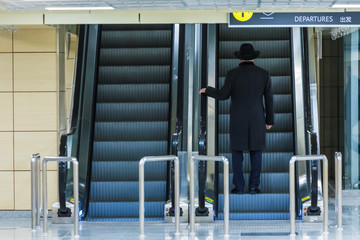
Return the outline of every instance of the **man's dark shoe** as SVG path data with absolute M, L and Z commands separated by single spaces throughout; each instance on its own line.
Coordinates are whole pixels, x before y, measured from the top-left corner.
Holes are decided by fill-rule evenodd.
M 250 194 L 256 194 L 261 193 L 260 189 L 256 188 L 250 188 L 249 191 Z
M 235 188 L 234 188 L 231 190 L 231 194 L 243 194 L 243 191 L 238 190 Z

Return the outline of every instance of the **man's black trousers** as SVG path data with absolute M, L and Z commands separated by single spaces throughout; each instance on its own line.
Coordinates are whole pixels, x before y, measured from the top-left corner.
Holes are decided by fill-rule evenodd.
M 245 181 L 244 182 L 243 169 L 243 151 L 237 151 L 233 150 L 232 152 L 232 156 L 233 178 L 233 183 L 235 187 L 238 191 L 244 191 Z M 260 183 L 260 178 L 262 159 L 262 152 L 261 150 L 259 151 L 250 151 L 251 171 L 249 181 L 249 189 L 257 189 Z

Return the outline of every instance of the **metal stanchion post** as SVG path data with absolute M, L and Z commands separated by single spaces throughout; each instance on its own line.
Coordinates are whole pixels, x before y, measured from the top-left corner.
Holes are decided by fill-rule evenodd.
M 290 198 L 290 236 L 295 236 L 295 161 L 293 161 L 293 157 L 290 161 L 289 177 L 290 191 L 289 190 Z
M 174 159 L 175 163 L 175 172 L 174 176 L 175 194 L 175 206 L 176 210 L 175 215 L 175 234 L 180 235 L 180 190 L 179 175 L 180 177 L 179 171 L 180 173 L 179 166 L 179 161 L 175 161 Z
M 78 163 L 76 158 L 68 157 L 45 157 L 43 160 L 43 167 L 42 180 L 43 182 L 42 187 L 43 193 L 42 197 L 43 203 L 42 202 L 43 216 L 43 234 L 47 234 L 47 211 L 48 213 L 47 204 L 47 162 L 50 161 L 61 162 L 59 161 L 72 162 L 73 164 L 73 181 L 74 203 L 74 235 L 76 238 L 79 237 L 79 187 L 78 189 L 79 182 Z
M 36 206 L 37 208 L 36 195 L 36 157 L 34 153 L 31 158 L 31 226 L 32 230 L 36 229 L 36 215 L 37 211 Z
M 43 192 L 42 198 L 42 202 L 43 220 L 43 234 L 46 234 L 47 232 L 47 215 L 48 211 L 47 206 L 47 164 L 46 157 L 43 161 L 42 174 L 42 194 Z
M 31 159 L 31 226 L 32 230 L 34 230 L 38 227 L 40 226 L 40 202 L 41 204 L 40 197 L 40 155 L 38 154 L 32 154 Z
M 193 235 L 195 234 L 195 209 L 194 205 L 195 197 L 195 188 L 194 165 L 194 161 L 196 160 L 207 161 L 222 161 L 224 165 L 224 221 L 224 233 L 225 237 L 229 237 L 229 168 L 228 159 L 222 156 L 216 156 L 212 157 L 206 156 L 194 156 L 191 158 L 190 165 L 190 208 L 189 212 L 190 216 L 190 234 Z
M 314 155 L 302 156 L 298 155 L 292 157 L 289 163 L 289 181 L 290 187 L 289 185 L 290 191 L 290 236 L 295 236 L 295 162 L 298 161 L 321 160 L 322 160 L 323 164 L 323 195 L 324 211 L 323 230 L 323 234 L 328 234 L 328 161 L 325 155 Z
M 79 237 L 79 178 L 78 163 L 76 159 L 72 159 L 73 167 L 73 183 L 74 201 L 74 210 L 73 215 L 74 213 L 74 235 L 75 237 Z
M 227 159 L 223 158 L 222 161 L 223 159 L 224 177 L 224 234 L 225 236 L 229 236 L 229 164 Z
M 323 230 L 323 234 L 328 234 L 328 161 L 325 155 L 324 158 L 322 159 L 323 163 L 323 194 L 324 212 Z
M 195 170 L 193 158 L 192 156 L 190 163 L 190 207 L 189 211 L 190 219 L 190 234 L 194 235 L 195 231 L 195 203 L 194 205 L 195 197 Z
M 336 203 L 335 208 L 337 220 L 337 228 L 338 230 L 342 230 L 342 156 L 341 152 L 335 152 L 335 193 Z
M 145 237 L 144 230 L 144 220 L 145 216 L 144 209 L 145 200 L 144 179 L 144 166 L 146 162 L 167 161 L 174 161 L 175 169 L 174 179 L 175 191 L 175 234 L 178 235 L 180 234 L 180 197 L 179 188 L 180 190 L 179 183 L 179 161 L 178 157 L 171 155 L 166 156 L 146 157 L 142 158 L 139 163 L 139 210 L 140 232 L 140 237 Z
M 39 227 L 40 227 L 40 221 L 41 203 L 41 173 L 40 169 L 41 163 L 40 155 L 38 154 L 36 158 L 35 170 L 36 174 L 35 180 L 36 182 L 35 190 L 36 194 L 36 210 L 37 208 L 36 217 L 36 226 Z
M 142 159 L 139 164 L 139 212 L 140 230 L 140 237 L 144 237 L 144 198 L 145 198 L 144 195 L 144 167 L 145 161 Z

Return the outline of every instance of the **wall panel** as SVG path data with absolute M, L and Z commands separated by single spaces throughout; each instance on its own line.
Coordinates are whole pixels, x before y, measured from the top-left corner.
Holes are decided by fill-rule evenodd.
M 12 60 L 13 56 L 12 53 L 0 53 L 0 91 L 12 91 L 13 85 L 12 80 L 13 82 L 13 64 Z
M 12 42 L 13 32 L 6 29 L 0 29 L 0 52 L 6 52 L 11 53 L 12 51 Z
M 56 28 L 50 27 L 34 28 L 36 27 L 22 27 L 14 33 L 14 52 L 56 52 Z
M 13 93 L 0 93 L 0 131 L 13 131 Z
M 3 193 L 0 199 L 0 209 L 7 210 L 13 210 L 14 208 L 14 193 L 13 174 L 15 174 L 11 171 L 9 171 L 3 172 L 5 171 L 0 171 L 0 188 Z
M 58 131 L 57 114 L 57 92 L 47 92 L 45 93 L 15 93 L 14 98 L 14 127 L 15 131 Z
M 2 155 L 0 161 L 0 171 L 5 170 L 13 170 L 13 132 L 0 132 L 0 151 Z M 1 206 L 0 208 L 1 210 Z
M 57 132 L 15 132 L 14 134 L 15 156 L 14 155 L 15 163 L 15 170 L 31 170 L 30 162 L 30 158 L 32 154 L 36 153 L 40 153 L 42 158 L 46 156 L 57 156 Z M 49 165 L 48 168 L 50 170 L 57 170 L 57 165 Z
M 14 53 L 14 91 L 57 91 L 57 75 L 56 66 L 57 58 L 56 53 Z

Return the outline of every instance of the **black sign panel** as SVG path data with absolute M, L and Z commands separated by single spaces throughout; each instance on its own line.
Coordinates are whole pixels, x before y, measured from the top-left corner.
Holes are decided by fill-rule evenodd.
M 327 13 L 323 12 L 315 13 L 285 13 L 265 12 L 261 13 L 243 12 L 235 12 L 233 13 L 229 13 L 229 27 L 267 26 L 281 27 L 282 26 L 286 27 L 293 26 L 349 26 L 349 25 L 356 26 L 360 26 L 360 12 L 335 12 Z

